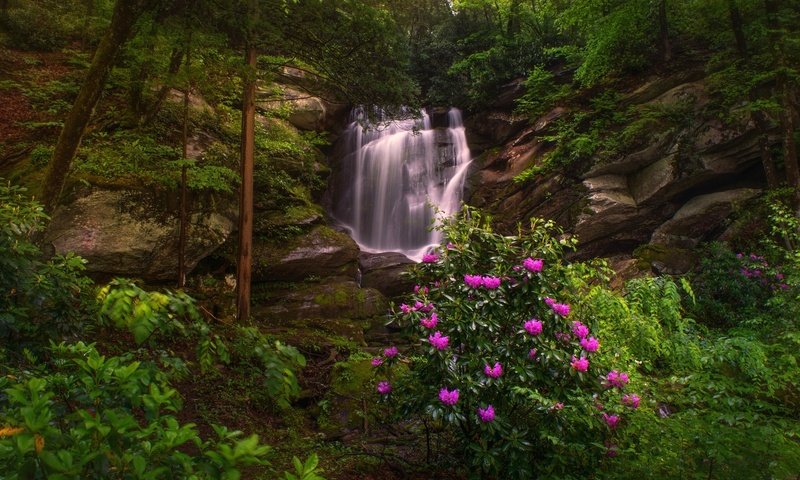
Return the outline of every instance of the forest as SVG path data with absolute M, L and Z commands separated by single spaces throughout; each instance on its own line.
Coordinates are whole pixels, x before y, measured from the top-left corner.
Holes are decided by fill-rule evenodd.
M 0 0 L 0 479 L 329 479 L 797 479 L 800 465 L 800 0 Z

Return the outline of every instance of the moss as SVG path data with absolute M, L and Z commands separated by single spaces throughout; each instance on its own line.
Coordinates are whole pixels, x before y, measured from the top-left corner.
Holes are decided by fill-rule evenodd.
M 649 270 L 654 263 L 662 263 L 668 270 L 687 271 L 696 263 L 696 254 L 691 250 L 659 244 L 646 244 L 637 248 L 633 253 L 634 258 L 638 259 L 636 267 L 642 270 Z

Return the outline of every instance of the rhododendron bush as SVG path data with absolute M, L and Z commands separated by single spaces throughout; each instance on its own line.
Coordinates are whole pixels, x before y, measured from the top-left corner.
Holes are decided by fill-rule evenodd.
M 590 306 L 580 302 L 592 283 L 603 282 L 602 270 L 563 262 L 564 253 L 575 245 L 573 240 L 560 238 L 560 233 L 551 223 L 533 219 L 528 234 L 508 238 L 492 232 L 488 220 L 475 210 L 465 209 L 459 220 L 445 220 L 441 228 L 446 241 L 415 270 L 416 288 L 397 309 L 392 321 L 401 326 L 410 345 L 375 359 L 377 390 L 381 399 L 403 415 L 418 414 L 450 428 L 480 476 L 531 478 L 548 474 L 590 472 L 617 454 L 628 417 L 647 401 L 634 387 L 636 379 L 629 366 L 615 359 L 613 348 L 595 333 L 596 321 Z M 407 362 L 411 367 L 409 376 L 395 379 L 396 363 Z

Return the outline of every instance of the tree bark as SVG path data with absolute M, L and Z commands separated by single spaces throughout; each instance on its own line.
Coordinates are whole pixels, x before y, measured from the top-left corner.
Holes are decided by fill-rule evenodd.
M 142 2 L 138 0 L 117 0 L 112 16 L 111 25 L 98 46 L 78 95 L 66 119 L 47 170 L 43 186 L 42 199 L 48 214 L 54 210 L 60 196 L 72 162 L 92 113 L 101 95 L 106 80 L 118 52 L 131 33 L 138 19 L 143 14 Z
M 183 102 L 182 156 L 184 162 L 181 169 L 180 212 L 180 224 L 178 252 L 178 288 L 184 288 L 186 281 L 186 275 L 187 275 L 185 262 L 188 224 L 187 178 L 188 141 L 189 125 L 189 98 L 191 87 L 191 80 L 187 79 L 184 91 Z M 191 63 L 191 30 L 187 37 L 185 64 L 188 76 Z
M 661 60 L 664 64 L 671 60 L 672 56 L 671 44 L 669 38 L 669 29 L 666 4 L 666 0 L 660 0 L 658 6 L 659 39 L 659 50 L 661 54 Z
M 168 76 L 166 82 L 161 87 L 157 93 L 153 102 L 146 111 L 140 118 L 138 122 L 139 125 L 148 125 L 154 120 L 173 85 L 172 79 L 178 72 L 184 56 L 184 50 L 175 47 L 172 51 L 168 68 Z
M 253 192 L 255 116 L 255 105 L 257 54 L 255 45 L 249 39 L 245 57 L 247 66 L 246 78 L 244 84 L 242 118 L 241 173 L 239 226 L 239 254 L 237 268 L 237 318 L 241 321 L 246 321 L 250 315 L 250 296 L 252 259 L 253 201 Z

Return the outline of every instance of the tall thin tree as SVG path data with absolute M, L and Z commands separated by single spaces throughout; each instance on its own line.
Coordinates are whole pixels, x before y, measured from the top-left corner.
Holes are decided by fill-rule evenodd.
M 255 99 L 256 93 L 257 53 L 253 27 L 258 16 L 258 12 L 256 0 L 248 0 L 248 18 L 245 36 L 245 62 L 246 66 L 243 93 L 241 149 L 241 175 L 239 221 L 239 243 L 237 269 L 237 318 L 241 321 L 247 320 L 250 315 L 252 252 L 254 177 Z

